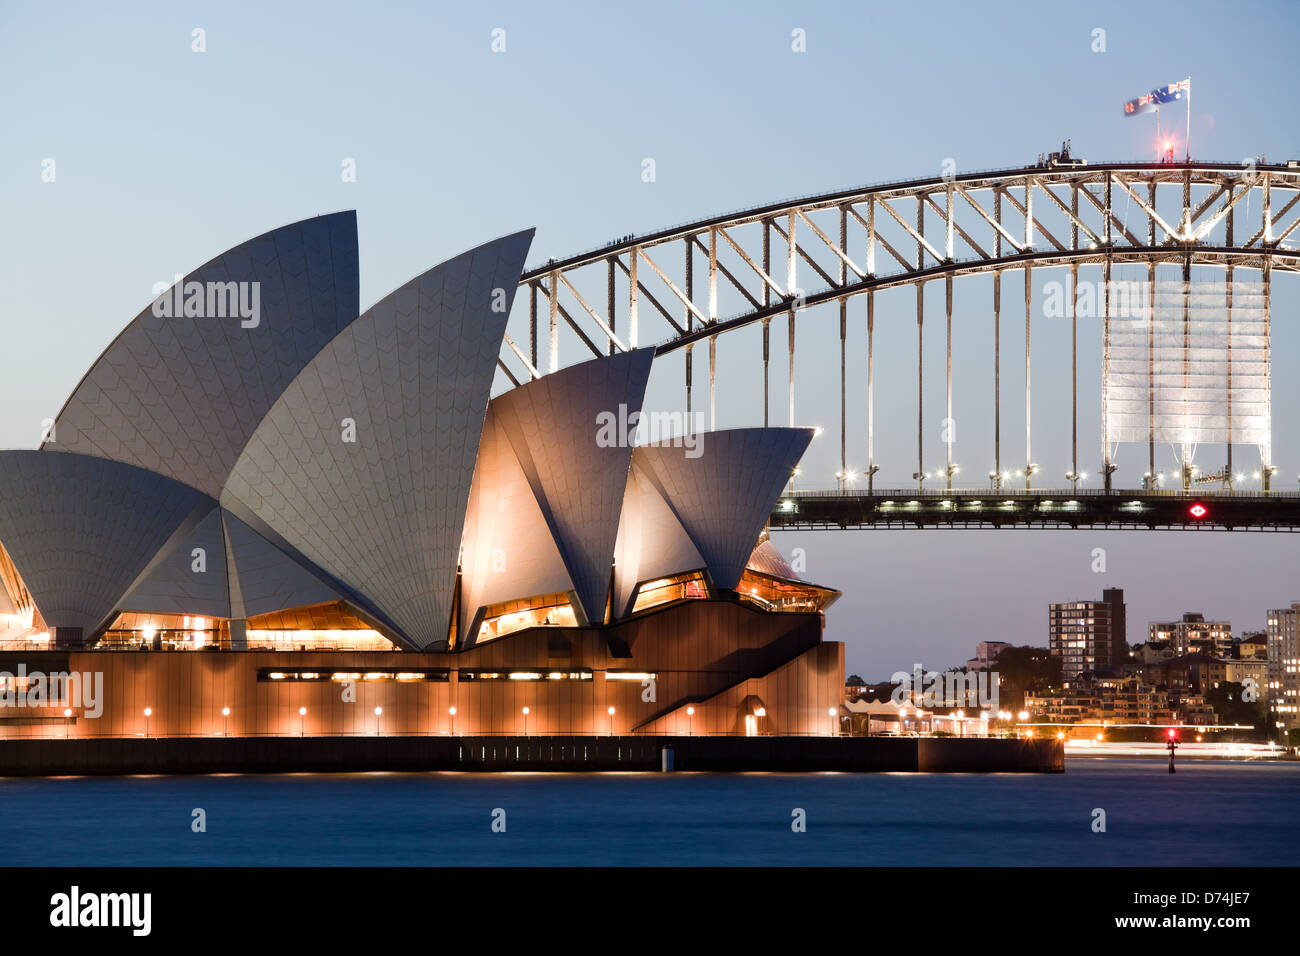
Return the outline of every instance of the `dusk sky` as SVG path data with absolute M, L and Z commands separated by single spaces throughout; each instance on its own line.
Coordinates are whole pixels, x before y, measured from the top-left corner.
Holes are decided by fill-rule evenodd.
M 1263 154 L 1272 162 L 1300 157 L 1294 55 L 1300 8 L 1292 4 L 1001 4 L 998 17 L 979 4 L 862 4 L 855 13 L 816 3 L 664 4 L 626 9 L 604 3 L 545 5 L 157 3 L 102 14 L 102 4 L 0 4 L 0 77 L 10 103 L 0 161 L 0 326 L 4 334 L 0 447 L 28 449 L 105 345 L 152 299 L 151 287 L 283 223 L 341 209 L 358 210 L 362 309 L 431 265 L 496 236 L 536 226 L 530 264 L 599 246 L 613 238 L 786 198 L 893 179 L 938 176 L 949 158 L 960 171 L 1025 165 L 1070 137 L 1076 154 L 1092 160 L 1150 160 L 1155 152 L 1152 117 L 1124 118 L 1121 104 L 1155 87 L 1192 76 L 1191 155 L 1231 163 Z M 894 670 L 962 664 L 981 639 L 1046 645 L 1048 601 L 1097 598 L 1106 586 L 1126 589 L 1130 641 L 1142 640 L 1146 623 L 1195 609 L 1244 629 L 1262 628 L 1265 609 L 1300 600 L 1296 538 L 1284 534 L 965 530 L 780 533 L 774 541 L 783 552 L 805 549 L 808 578 L 845 592 L 828 614 L 827 638 L 847 642 L 847 671 L 882 680 Z M 877 449 L 880 487 L 905 487 L 915 464 L 915 295 L 904 289 L 877 299 Z M 990 281 L 959 280 L 955 314 L 957 458 L 972 485 L 991 465 Z M 838 320 L 835 308 L 800 316 L 798 421 L 827 427 L 804 460 L 804 487 L 832 487 L 838 464 Z M 1069 467 L 1068 323 L 1048 318 L 1034 310 L 1034 456 L 1053 485 Z M 1284 274 L 1274 280 L 1273 438 L 1279 489 L 1295 490 L 1300 469 L 1300 387 L 1294 379 L 1300 280 Z M 720 341 L 719 426 L 762 422 L 755 332 Z M 1023 330 L 1013 306 L 1003 317 L 1003 460 L 1023 461 Z M 927 454 L 940 463 L 943 341 L 942 288 L 927 292 Z M 1080 439 L 1084 470 L 1099 471 L 1096 327 L 1081 329 Z M 850 466 L 865 466 L 865 302 L 851 303 Z M 681 355 L 657 363 L 651 401 L 680 402 Z M 1143 467 L 1144 448 L 1121 448 L 1119 482 L 1130 486 Z M 773 396 L 783 395 L 784 351 L 773 360 Z M 1106 573 L 1093 573 L 1093 549 L 1106 549 Z M 506 52 L 492 53 L 492 30 L 505 29 Z M 1203 448 L 1206 470 L 1222 465 L 1220 450 Z M 794 29 L 806 31 L 807 52 L 791 51 Z M 356 182 L 342 181 L 340 164 L 355 159 Z M 642 181 L 644 159 L 655 159 L 655 182 Z M 206 52 L 191 51 L 195 28 L 206 35 Z M 1105 30 L 1105 52 L 1093 52 L 1095 29 Z

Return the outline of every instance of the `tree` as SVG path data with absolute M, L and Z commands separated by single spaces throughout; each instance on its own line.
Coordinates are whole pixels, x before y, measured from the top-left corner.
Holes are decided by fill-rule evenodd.
M 992 669 L 999 677 L 999 697 L 1003 707 L 1015 711 L 1023 707 L 1025 694 L 1061 685 L 1062 679 L 1060 658 L 1052 655 L 1047 648 L 1028 646 L 1008 647 L 1000 652 Z
M 1249 702 L 1242 699 L 1242 683 L 1222 681 L 1206 693 L 1206 699 L 1214 711 L 1219 723 L 1249 725 L 1262 730 L 1267 726 L 1267 710 L 1263 701 Z

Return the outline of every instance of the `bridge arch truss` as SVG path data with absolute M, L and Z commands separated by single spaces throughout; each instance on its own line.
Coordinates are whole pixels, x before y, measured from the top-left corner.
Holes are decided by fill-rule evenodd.
M 874 477 L 874 296 L 879 291 L 911 286 L 916 290 L 918 451 L 915 478 L 920 485 L 926 472 L 921 431 L 925 286 L 940 281 L 946 293 L 948 417 L 952 411 L 952 282 L 963 275 L 991 274 L 993 280 L 995 484 L 1002 481 L 1000 334 L 1004 309 L 1004 273 L 1019 271 L 1024 278 L 1026 488 L 1033 473 L 1030 446 L 1031 283 L 1034 270 L 1065 267 L 1071 272 L 1072 426 L 1072 484 L 1079 482 L 1076 282 L 1080 266 L 1100 266 L 1104 279 L 1103 364 L 1109 363 L 1112 271 L 1118 264 L 1143 266 L 1154 284 L 1157 266 L 1177 266 L 1188 283 L 1193 265 L 1223 269 L 1230 290 L 1235 270 L 1254 270 L 1260 277 L 1267 325 L 1273 272 L 1300 273 L 1300 168 L 1290 163 L 1158 163 L 1050 164 L 879 184 L 776 203 L 618 240 L 597 249 L 530 268 L 522 275 L 515 308 L 528 310 L 525 336 L 506 336 L 498 367 L 514 385 L 559 369 L 561 330 L 580 345 L 570 361 L 650 346 L 660 355 L 684 351 L 687 416 L 694 410 L 693 349 L 707 347 L 709 425 L 715 424 L 718 340 L 728 332 L 755 325 L 762 328 L 763 423 L 774 418 L 771 393 L 772 321 L 786 319 L 788 417 L 794 424 L 797 315 L 816 306 L 838 304 L 840 316 L 840 483 L 845 482 L 848 414 L 845 392 L 848 302 L 867 297 L 867 485 Z M 1110 440 L 1102 426 L 1102 470 L 1107 490 L 1114 470 Z M 948 441 L 945 467 L 935 472 L 952 488 L 952 445 Z M 1155 473 L 1155 437 L 1152 431 L 1150 475 Z M 1264 461 L 1265 489 L 1273 469 Z M 1231 481 L 1231 443 L 1226 478 Z

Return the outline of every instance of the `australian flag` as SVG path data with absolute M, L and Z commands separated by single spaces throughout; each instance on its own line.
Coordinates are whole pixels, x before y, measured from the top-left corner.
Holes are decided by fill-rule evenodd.
M 1162 105 L 1180 100 L 1185 96 L 1190 96 L 1190 77 L 1185 80 L 1152 90 L 1151 92 L 1135 99 L 1126 102 L 1124 106 L 1124 114 L 1130 116 L 1152 112 Z

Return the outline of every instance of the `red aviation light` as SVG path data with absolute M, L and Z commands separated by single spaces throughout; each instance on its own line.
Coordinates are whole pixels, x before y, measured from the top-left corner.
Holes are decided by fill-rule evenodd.
M 1189 513 L 1194 519 L 1202 519 L 1208 515 L 1208 509 L 1201 503 L 1198 502 L 1190 506 Z

